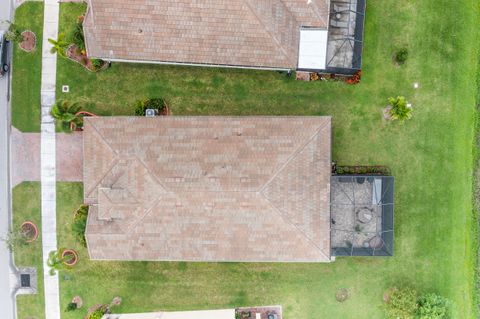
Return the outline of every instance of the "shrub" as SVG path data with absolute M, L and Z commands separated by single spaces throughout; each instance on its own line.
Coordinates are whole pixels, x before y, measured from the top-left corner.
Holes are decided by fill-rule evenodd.
M 5 37 L 7 41 L 18 42 L 22 42 L 23 40 L 23 36 L 22 36 L 20 31 L 17 26 L 13 23 L 10 23 L 10 24 L 9 28 L 5 34 Z
M 81 109 L 78 103 L 72 103 L 68 101 L 62 100 L 58 100 L 52 108 L 51 113 L 52 117 L 61 124 L 65 128 L 69 128 L 71 124 L 75 129 L 77 126 L 81 126 L 82 122 L 81 118 L 76 115 Z
M 434 293 L 430 293 L 423 296 L 419 298 L 418 303 L 418 308 L 416 313 L 418 319 L 442 319 L 448 317 L 449 301 L 445 298 Z
M 91 314 L 90 313 L 89 319 L 101 319 L 103 317 L 104 313 L 104 311 L 100 309 L 99 309 L 95 311 Z
M 78 242 L 82 244 L 85 248 L 86 246 L 85 232 L 87 220 L 88 214 L 88 206 L 86 205 L 82 205 L 76 212 L 74 216 L 74 219 L 71 227 L 74 234 Z
M 99 59 L 91 59 L 90 62 L 91 60 L 92 67 L 96 70 L 100 69 L 103 66 L 104 62 L 103 60 Z
M 83 28 L 83 22 L 79 22 L 81 21 L 77 22 L 73 31 L 73 33 L 71 37 L 72 38 L 72 42 L 76 45 L 79 50 L 81 51 L 85 50 L 85 44 Z
M 142 100 L 137 101 L 135 109 L 135 115 L 140 116 L 144 116 L 147 109 L 152 109 L 156 110 L 159 114 L 162 114 L 166 112 L 167 106 L 165 99 L 161 98 L 154 98 L 150 99 Z
M 69 312 L 77 310 L 77 304 L 73 302 L 69 302 L 71 303 L 68 303 L 67 308 L 66 306 L 65 312 Z
M 403 48 L 399 50 L 395 53 L 395 54 L 394 58 L 396 63 L 397 63 L 400 65 L 404 64 L 408 58 L 408 49 L 404 48 Z
M 417 294 L 416 290 L 410 288 L 394 289 L 388 298 L 387 307 L 387 317 L 394 319 L 409 319 L 414 318 L 417 308 Z
M 9 251 L 14 252 L 17 248 L 25 246 L 28 244 L 28 238 L 25 233 L 24 233 L 20 231 L 13 232 L 15 231 L 9 231 L 7 234 L 6 238 L 2 239 L 5 243 Z
M 389 112 L 391 119 L 395 120 L 399 120 L 402 122 L 412 117 L 412 111 L 411 107 L 408 106 L 405 97 L 401 96 L 397 96 L 396 98 L 392 97 L 389 98 L 388 101 L 391 106 L 391 108 Z
M 88 319 L 101 319 L 105 313 L 106 314 L 108 311 L 108 306 L 104 305 L 102 306 L 93 312 L 88 316 Z

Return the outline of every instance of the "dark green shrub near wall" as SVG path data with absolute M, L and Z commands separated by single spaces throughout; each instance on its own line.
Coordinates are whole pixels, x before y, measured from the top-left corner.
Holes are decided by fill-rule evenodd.
M 82 205 L 76 212 L 74 216 L 74 220 L 72 224 L 72 230 L 75 234 L 77 241 L 81 243 L 85 248 L 86 246 L 85 232 L 88 215 L 88 206 L 86 205 Z

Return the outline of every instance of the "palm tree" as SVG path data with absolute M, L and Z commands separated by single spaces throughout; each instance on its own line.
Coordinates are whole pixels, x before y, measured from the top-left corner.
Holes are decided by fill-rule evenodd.
M 57 53 L 58 55 L 62 57 L 66 57 L 66 48 L 68 47 L 69 43 L 64 40 L 66 34 L 60 33 L 57 40 L 56 40 L 49 38 L 47 41 L 53 45 L 50 51 L 53 54 Z
M 391 106 L 391 108 L 389 112 L 392 120 L 398 120 L 402 122 L 411 118 L 412 116 L 412 109 L 410 105 L 406 101 L 405 97 L 401 96 L 397 96 L 396 98 L 392 97 L 389 98 L 388 101 Z
M 61 123 L 62 126 L 67 127 L 71 127 L 75 128 L 82 123 L 82 119 L 76 115 L 80 111 L 80 106 L 76 103 L 72 103 L 68 101 L 62 100 L 58 100 L 52 108 L 51 113 L 52 117 L 56 120 Z

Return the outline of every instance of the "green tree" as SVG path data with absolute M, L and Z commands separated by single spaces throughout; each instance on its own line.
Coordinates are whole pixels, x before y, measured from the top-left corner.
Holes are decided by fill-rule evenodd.
M 396 98 L 392 97 L 389 98 L 388 101 L 391 106 L 391 108 L 389 112 L 390 114 L 391 119 L 396 120 L 403 122 L 406 120 L 410 119 L 412 116 L 412 110 L 411 106 L 409 106 L 404 96 L 397 96 Z
M 68 101 L 64 100 L 58 100 L 52 108 L 51 113 L 52 117 L 57 121 L 65 128 L 69 128 L 72 122 L 73 124 L 73 128 L 75 128 L 82 125 L 82 120 L 77 114 L 81 108 L 78 103 L 72 103 Z
M 49 38 L 47 41 L 53 45 L 50 51 L 53 54 L 57 53 L 58 55 L 62 57 L 66 57 L 66 50 L 69 44 L 69 43 L 65 41 L 65 34 L 61 33 L 58 36 L 57 40 L 56 40 Z
M 69 256 L 62 257 L 62 253 L 63 251 L 64 250 L 60 249 L 59 250 L 50 252 L 48 257 L 47 264 L 50 268 L 49 274 L 53 277 L 56 273 L 56 272 L 61 270 L 66 269 L 64 262 L 67 262 L 73 257 Z

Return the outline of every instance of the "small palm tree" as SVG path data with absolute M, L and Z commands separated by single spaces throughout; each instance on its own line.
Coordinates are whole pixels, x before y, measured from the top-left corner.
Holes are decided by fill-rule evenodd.
M 60 100 L 55 103 L 55 104 L 52 108 L 51 113 L 52 117 L 59 122 L 60 122 L 62 126 L 67 127 L 73 126 L 74 129 L 79 125 L 81 125 L 82 119 L 76 115 L 80 111 L 80 106 L 76 103 L 72 103 L 68 101 Z
M 66 34 L 60 33 L 58 36 L 57 40 L 56 40 L 49 38 L 47 41 L 53 45 L 50 51 L 53 54 L 57 53 L 58 55 L 62 57 L 66 57 L 66 48 L 68 47 L 69 43 L 64 40 Z
M 412 109 L 410 105 L 406 101 L 405 97 L 401 96 L 397 96 L 396 98 L 392 97 L 389 98 L 388 101 L 391 106 L 391 108 L 389 112 L 391 119 L 396 120 L 398 120 L 402 122 L 411 118 L 412 116 Z
M 50 251 L 47 262 L 47 264 L 50 268 L 49 274 L 53 277 L 56 273 L 56 272 L 61 270 L 66 269 L 64 262 L 68 262 L 72 257 L 71 256 L 67 257 L 62 257 L 62 250 L 60 249 L 56 251 Z

